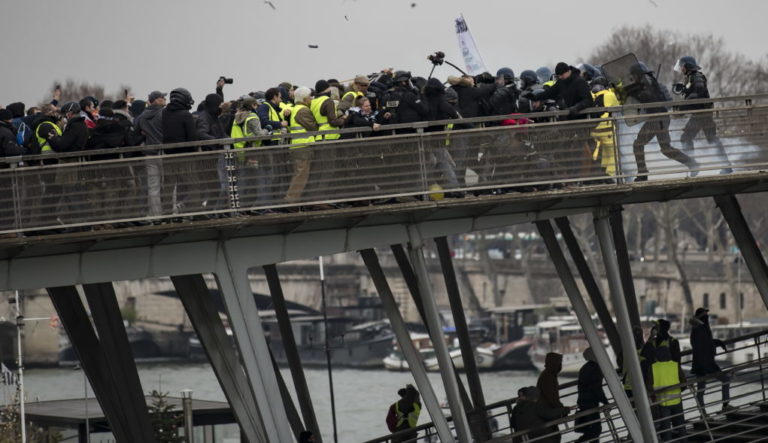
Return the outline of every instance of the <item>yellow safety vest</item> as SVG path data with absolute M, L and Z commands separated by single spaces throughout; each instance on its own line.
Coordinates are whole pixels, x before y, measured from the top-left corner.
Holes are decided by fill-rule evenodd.
M 614 92 L 610 89 L 605 89 L 593 94 L 594 100 L 603 95 L 603 107 L 610 107 L 619 106 L 620 104 Z M 599 123 L 593 131 L 593 132 L 612 132 L 614 127 L 613 122 L 609 121 L 604 121 Z M 600 118 L 607 118 L 611 115 L 607 112 L 600 115 Z
M 447 147 L 449 147 L 451 143 L 450 137 L 450 133 L 448 134 L 446 134 L 445 145 Z M 446 131 L 452 131 L 454 127 L 454 123 L 450 123 L 446 125 Z
M 269 104 L 267 104 L 269 112 L 269 120 L 274 121 L 281 122 L 285 120 L 285 119 L 281 112 L 279 113 L 275 110 L 273 106 Z M 281 128 L 280 126 L 277 128 L 273 128 L 272 133 L 273 135 L 277 135 L 281 134 Z M 283 139 L 277 138 L 271 140 L 279 143 Z M 283 104 L 282 102 L 277 106 L 281 106 Z M 282 112 L 282 107 L 281 110 Z
M 342 96 L 342 101 L 346 100 L 347 96 L 352 95 L 352 104 L 354 107 L 354 101 L 356 98 L 365 95 L 360 91 L 356 91 L 352 90 L 347 92 Z
M 312 100 L 310 107 L 311 111 L 319 125 L 319 131 L 323 131 L 336 130 L 340 128 L 332 126 L 328 123 L 328 117 L 322 115 L 320 111 L 321 107 L 325 101 L 331 99 L 327 96 L 320 96 Z M 340 134 L 329 134 L 327 135 L 321 136 L 321 139 L 330 140 L 340 139 Z
M 679 373 L 679 367 L 677 362 L 671 360 L 663 362 L 657 362 L 652 365 L 653 379 L 653 387 L 656 391 L 661 388 L 680 384 Z M 660 402 L 660 406 L 673 406 L 681 403 L 681 387 L 673 387 L 656 393 L 657 398 Z
M 302 108 L 309 109 L 304 104 L 297 104 L 293 106 L 289 122 L 289 130 L 291 134 L 296 134 L 305 133 L 308 131 L 295 120 L 296 116 Z M 306 137 L 291 137 L 291 145 L 289 149 L 296 149 L 311 146 L 308 144 L 315 142 L 315 136 L 308 136 Z
M 248 121 L 255 119 L 259 120 L 258 115 L 252 112 L 243 122 L 242 124 L 233 123 L 231 133 L 231 138 L 236 139 L 254 136 L 254 134 L 249 131 L 248 126 Z M 247 142 L 243 141 L 233 143 L 234 149 L 245 148 Z M 261 146 L 262 141 L 251 141 L 249 147 L 256 147 Z
M 54 128 L 56 135 L 61 136 L 62 132 L 61 128 L 56 124 L 50 121 L 45 121 L 38 125 L 35 131 L 35 135 L 37 139 L 38 144 L 41 149 L 41 153 L 49 152 L 53 151 L 52 147 L 46 138 L 40 136 L 39 131 L 44 124 L 48 124 Z
M 407 419 L 409 428 L 413 428 L 417 426 L 418 420 L 420 414 L 421 406 L 417 403 L 413 402 L 413 410 L 406 415 L 402 414 L 399 408 L 399 401 L 395 403 L 395 411 L 398 419 L 396 425 L 398 429 Z

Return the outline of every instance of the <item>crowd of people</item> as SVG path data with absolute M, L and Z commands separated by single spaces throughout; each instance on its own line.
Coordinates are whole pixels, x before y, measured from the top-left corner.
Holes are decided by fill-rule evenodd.
M 147 157 L 140 171 L 130 170 L 134 181 L 151 217 L 228 206 L 224 192 L 234 180 L 241 190 L 248 189 L 248 204 L 300 203 L 317 175 L 338 174 L 340 170 L 371 167 L 355 150 L 342 151 L 348 157 L 359 157 L 359 162 L 335 158 L 308 148 L 318 141 L 354 138 L 361 134 L 338 133 L 338 129 L 365 128 L 364 137 L 375 135 L 386 125 L 480 117 L 501 116 L 487 126 L 528 124 L 538 121 L 531 113 L 556 110 L 568 111 L 559 119 L 581 121 L 591 117 L 607 118 L 610 114 L 582 112 L 591 107 L 613 107 L 629 96 L 642 103 L 668 101 L 670 96 L 643 62 L 629 67 L 630 84 L 617 85 L 607 72 L 586 63 L 577 67 L 561 62 L 553 69 L 523 70 L 517 78 L 513 70 L 504 66 L 495 74 L 449 76 L 445 82 L 433 78 L 412 77 L 409 72 L 386 70 L 370 75 L 359 75 L 345 85 L 334 79 L 318 80 L 312 88 L 285 83 L 232 100 L 224 100 L 224 86 L 233 79 L 219 78 L 215 92 L 207 95 L 193 112 L 195 101 L 187 88 L 177 88 L 169 92 L 151 91 L 145 100 L 123 99 L 114 101 L 88 96 L 76 102 L 59 103 L 61 91 L 57 89 L 51 103 L 26 109 L 22 102 L 11 103 L 0 110 L 0 156 L 9 157 L 55 153 L 84 152 L 142 145 L 152 146 L 136 155 Z M 568 163 L 579 177 L 601 176 L 608 177 L 617 174 L 616 127 L 610 119 L 575 126 L 560 138 L 556 161 Z M 681 139 L 683 150 L 671 147 L 668 117 L 655 115 L 668 110 L 662 105 L 645 111 L 655 114 L 644 122 L 633 145 L 638 169 L 636 181 L 647 180 L 648 172 L 643 147 L 656 136 L 664 155 L 685 165 L 695 174 L 697 163 L 692 155 L 694 138 L 701 130 L 728 163 L 711 114 L 695 114 L 687 124 Z M 481 165 L 496 156 L 512 156 L 519 145 L 508 137 L 500 153 L 484 155 L 459 137 L 442 138 L 430 159 L 429 183 L 443 189 L 464 187 L 468 168 L 479 171 L 480 181 L 492 182 L 497 165 Z M 287 152 L 271 157 L 247 153 L 235 157 L 232 166 L 223 159 L 217 167 L 204 172 L 190 170 L 190 166 L 163 161 L 166 155 L 232 148 L 252 148 L 286 144 Z M 673 89 L 686 98 L 709 98 L 706 78 L 693 57 L 681 57 L 679 67 L 686 80 Z M 83 186 L 84 178 L 70 175 L 62 177 L 40 175 L 45 189 L 62 190 Z M 417 155 L 388 152 L 375 159 L 384 170 L 419 162 Z M 220 188 L 202 192 L 194 202 L 186 198 L 194 182 L 220 182 Z M 426 128 L 426 132 L 471 129 L 477 124 L 461 121 L 454 124 Z M 201 146 L 162 148 L 162 144 L 212 141 Z M 259 137 L 264 139 L 221 144 L 214 139 Z M 400 126 L 394 132 L 402 135 L 416 132 L 414 127 Z M 117 157 L 102 153 L 87 158 L 101 160 Z M 80 161 L 76 158 L 40 161 L 46 163 Z M 332 131 L 321 135 L 305 135 L 317 131 Z M 707 108 L 707 104 L 691 106 L 687 109 Z M 173 202 L 162 201 L 172 194 Z M 229 205 L 240 204 L 229 198 Z M 25 163 L 39 164 L 40 160 Z

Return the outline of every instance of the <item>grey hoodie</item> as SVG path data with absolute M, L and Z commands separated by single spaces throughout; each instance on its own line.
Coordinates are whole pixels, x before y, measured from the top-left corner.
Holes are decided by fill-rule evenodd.
M 156 105 L 151 105 L 146 108 L 144 112 L 137 117 L 135 126 L 145 137 L 145 143 L 148 145 L 163 144 L 162 113 L 163 107 Z

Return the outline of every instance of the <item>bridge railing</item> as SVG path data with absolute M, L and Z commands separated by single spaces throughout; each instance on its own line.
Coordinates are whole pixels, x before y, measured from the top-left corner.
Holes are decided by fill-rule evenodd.
M 697 377 L 690 375 L 686 381 L 677 386 L 682 388 L 682 412 L 665 417 L 659 417 L 659 400 L 652 396 L 655 423 L 659 433 L 664 427 L 669 432 L 685 430 L 685 435 L 670 436 L 668 441 L 681 441 L 685 438 L 699 437 L 707 441 L 728 441 L 728 437 L 737 434 L 750 434 L 768 429 L 768 412 L 757 406 L 766 403 L 765 383 L 768 358 L 762 352 L 768 344 L 768 330 L 745 335 L 724 341 L 728 349 L 717 354 L 718 358 L 731 357 L 740 352 L 746 354 L 746 360 L 723 368 L 722 372 L 730 377 L 730 397 L 729 408 L 722 410 L 721 382 L 713 377 Z M 597 423 L 601 425 L 600 441 L 610 441 L 619 442 L 628 437 L 627 429 L 622 420 L 615 402 L 593 409 L 571 413 L 566 417 L 546 423 L 539 428 L 515 431 L 513 413 L 517 397 L 486 405 L 486 413 L 496 441 L 543 441 L 554 435 L 561 435 L 564 442 L 576 440 L 582 435 L 575 429 Z M 387 443 L 396 441 L 423 442 L 439 442 L 435 429 L 430 422 L 408 431 L 396 433 L 370 440 L 364 443 Z M 577 403 L 577 380 L 560 384 L 560 399 L 567 406 Z M 706 394 L 702 405 L 695 400 L 699 382 L 704 382 Z M 691 350 L 682 352 L 682 367 L 687 368 L 691 363 Z M 684 419 L 683 425 L 669 425 L 665 422 L 679 415 Z M 398 438 L 417 431 L 417 437 L 404 440 Z M 551 426 L 559 427 L 557 431 L 549 433 L 541 430 Z M 518 387 L 509 387 L 512 392 L 517 391 Z M 764 425 L 759 422 L 760 418 L 765 418 Z M 591 418 L 597 412 L 599 419 Z M 604 391 L 610 396 L 605 384 Z
M 201 218 L 316 208 L 447 197 L 533 191 L 593 184 L 618 185 L 643 178 L 683 178 L 689 175 L 726 173 L 765 169 L 768 164 L 768 96 L 722 98 L 707 101 L 713 109 L 659 111 L 652 104 L 590 109 L 582 120 L 557 121 L 568 114 L 561 112 L 386 126 L 377 137 L 369 128 L 337 131 L 349 139 L 326 140 L 303 147 L 283 144 L 231 150 L 232 139 L 106 150 L 43 155 L 3 160 L 10 168 L 0 170 L 0 180 L 6 192 L 0 196 L 0 233 L 30 232 L 64 228 L 107 227 L 130 222 L 155 223 L 184 218 Z M 645 148 L 646 171 L 638 171 L 636 157 L 642 150 L 632 148 L 638 134 L 664 136 L 668 121 L 673 147 L 682 148 L 680 140 L 687 121 L 692 118 L 708 137 L 693 140 L 694 148 L 682 151 L 664 149 L 662 156 L 653 141 Z M 254 141 L 290 137 L 285 135 L 247 138 Z M 601 111 L 612 111 L 608 117 L 601 119 Z M 652 113 L 638 115 L 638 109 Z

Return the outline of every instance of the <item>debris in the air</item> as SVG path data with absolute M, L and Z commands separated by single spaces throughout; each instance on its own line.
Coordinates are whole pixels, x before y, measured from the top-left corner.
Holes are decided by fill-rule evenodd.
M 349 18 L 346 14 L 344 17 L 346 21 L 349 21 Z
M 276 8 L 273 3 L 269 0 L 264 0 L 264 3 L 268 5 L 274 10 L 276 10 Z
M 310 44 L 307 46 L 312 49 L 316 49 L 320 46 L 316 45 Z
M 415 3 L 411 3 L 411 8 L 415 8 L 416 7 L 416 3 L 414 2 Z
M 658 7 L 658 4 L 653 0 L 647 0 L 656 7 Z

